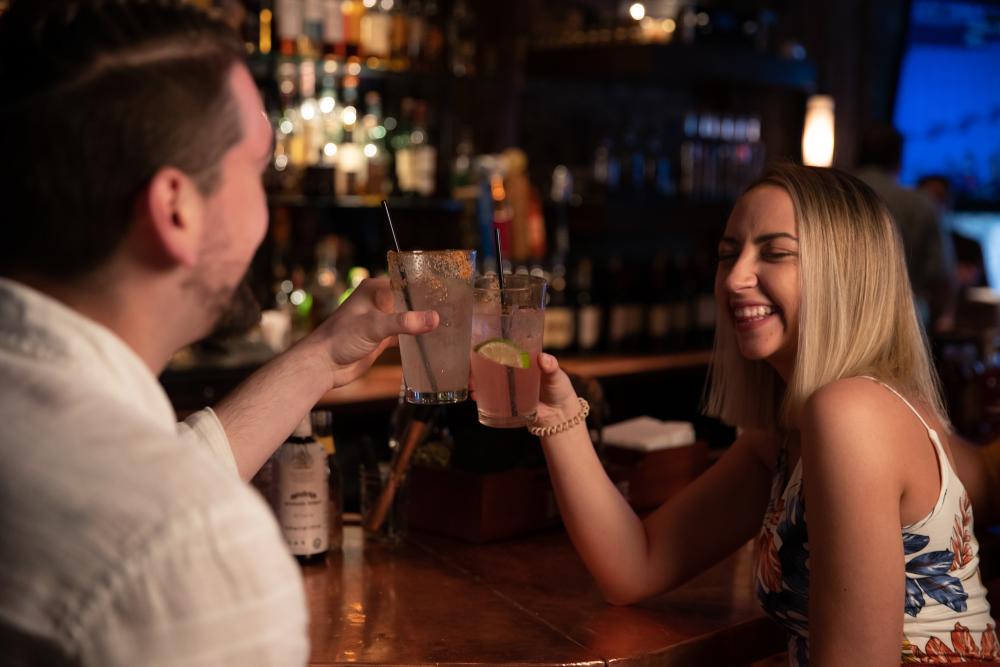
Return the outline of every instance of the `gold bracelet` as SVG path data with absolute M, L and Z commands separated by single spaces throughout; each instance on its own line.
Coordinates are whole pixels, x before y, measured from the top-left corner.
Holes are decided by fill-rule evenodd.
M 590 404 L 584 399 L 578 397 L 580 405 L 580 411 L 573 417 L 561 423 L 548 426 L 540 426 L 534 425 L 528 426 L 528 431 L 533 435 L 540 437 L 548 437 L 568 430 L 585 421 L 590 412 Z

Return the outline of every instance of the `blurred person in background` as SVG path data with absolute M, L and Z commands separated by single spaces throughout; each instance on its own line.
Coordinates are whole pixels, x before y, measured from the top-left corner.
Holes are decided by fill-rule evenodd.
M 928 197 L 938 210 L 943 229 L 950 240 L 954 253 L 954 280 L 960 298 L 968 288 L 986 286 L 985 268 L 982 248 L 979 242 L 952 231 L 947 221 L 953 210 L 954 198 L 950 180 L 944 175 L 931 174 L 920 177 L 917 183 L 917 191 Z
M 942 227 L 940 214 L 933 204 L 922 194 L 902 186 L 898 181 L 903 151 L 903 137 L 893 126 L 881 125 L 870 128 L 863 133 L 855 175 L 870 186 L 885 202 L 902 235 L 910 278 L 920 317 L 928 333 L 947 331 L 953 327 L 957 296 L 957 291 L 953 269 L 954 257 L 950 237 Z

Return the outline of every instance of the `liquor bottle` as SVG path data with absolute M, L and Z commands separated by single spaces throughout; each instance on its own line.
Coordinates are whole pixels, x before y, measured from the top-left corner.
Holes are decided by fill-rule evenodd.
M 557 165 L 553 170 L 550 193 L 550 197 L 554 205 L 553 229 L 550 236 L 554 239 L 554 248 L 553 257 L 556 263 L 564 265 L 569 255 L 570 248 L 569 203 L 573 196 L 574 182 L 570 170 L 564 165 Z
M 299 107 L 299 116 L 301 120 L 304 161 L 305 166 L 313 166 L 320 162 L 325 141 L 323 125 L 323 120 L 316 95 L 316 64 L 314 60 L 304 59 L 299 64 L 298 68 L 301 103 Z
M 437 151 L 435 146 L 431 143 L 428 130 L 428 103 L 424 100 L 418 100 L 414 103 L 413 122 L 408 149 L 412 153 L 411 162 L 413 191 L 422 196 L 429 196 L 434 193 L 436 185 L 436 167 Z
M 610 163 L 611 158 L 610 149 L 610 142 L 607 140 L 602 140 L 595 149 L 591 176 L 593 185 L 592 189 L 597 194 L 605 196 L 609 193 Z
M 344 32 L 344 20 L 341 8 L 341 0 L 322 0 L 323 38 L 323 53 L 327 56 L 342 59 L 346 56 L 346 48 Z
M 322 129 L 323 141 L 320 163 L 327 167 L 334 167 L 339 146 L 343 138 L 343 128 L 338 101 L 336 88 L 337 84 L 336 76 L 339 66 L 333 56 L 326 56 L 323 61 L 318 105 Z
M 416 190 L 414 172 L 414 155 L 411 144 L 411 136 L 415 103 L 412 97 L 403 97 L 400 103 L 400 111 L 397 127 L 390 140 L 390 144 L 394 154 L 397 186 L 400 192 L 404 194 L 413 194 Z
M 515 263 L 525 263 L 531 255 L 529 248 L 530 238 L 528 215 L 529 217 L 530 183 L 527 176 L 527 156 L 521 149 L 512 148 L 503 151 L 503 158 L 506 165 L 504 184 L 507 198 L 512 214 L 510 233 L 510 251 L 507 256 Z
M 675 258 L 673 276 L 670 292 L 671 316 L 671 326 L 673 342 L 672 347 L 677 350 L 689 349 L 692 344 L 694 309 L 693 299 L 697 296 L 688 263 L 683 258 Z
M 335 442 L 332 429 L 332 413 L 328 410 L 313 410 L 311 414 L 311 420 L 317 442 L 323 447 L 327 458 L 329 474 L 329 546 L 328 551 L 338 551 L 342 549 L 343 535 L 343 522 L 344 490 L 342 474 L 337 459 Z
M 362 120 L 364 139 L 363 153 L 367 159 L 367 172 L 365 192 L 383 197 L 389 195 L 393 188 L 391 176 L 392 160 L 385 141 L 386 131 L 382 121 L 382 114 L 381 97 L 377 91 L 372 90 L 365 93 L 366 112 Z
M 566 273 L 566 268 L 561 259 L 557 259 L 549 273 L 547 295 L 548 302 L 544 314 L 544 327 L 543 342 L 546 350 L 558 355 L 566 352 L 572 348 L 575 341 L 576 328 L 575 313 L 570 297 L 570 291 Z
M 427 27 L 421 0 L 408 0 L 407 5 L 407 58 L 411 69 L 421 70 L 425 67 L 424 54 Z
M 702 142 L 701 187 L 700 196 L 711 199 L 719 197 L 721 193 L 719 164 L 721 155 L 721 119 L 717 113 L 707 112 L 700 114 L 698 122 L 698 136 Z
M 646 345 L 649 352 L 664 352 L 669 349 L 671 329 L 671 310 L 669 302 L 669 262 L 666 253 L 661 251 L 654 258 L 651 264 L 646 285 L 645 313 L 646 319 Z
M 359 78 L 349 75 L 343 78 L 341 95 L 344 105 L 340 116 L 343 128 L 342 142 L 338 155 L 338 171 L 342 172 L 349 186 L 346 191 L 337 193 L 355 195 L 360 194 L 364 191 L 367 175 L 366 159 L 363 151 L 364 139 L 362 124 L 362 116 L 359 110 Z
M 360 19 L 360 50 L 369 60 L 369 66 L 382 66 L 382 62 L 372 62 L 372 58 L 383 60 L 388 60 L 391 52 L 390 43 L 391 39 L 392 17 L 377 4 L 373 3 Z
M 645 332 L 644 293 L 639 265 L 634 262 L 627 262 L 622 259 L 615 277 L 609 279 L 609 286 L 614 292 L 608 301 L 614 305 L 610 312 L 617 312 L 619 317 L 618 339 L 612 341 L 612 346 L 616 351 L 630 352 L 639 350 L 642 346 Z
M 708 349 L 712 346 L 716 319 L 716 301 L 714 295 L 714 266 L 709 257 L 708 253 L 698 253 L 694 285 L 696 290 L 694 296 L 694 344 L 699 349 Z
M 302 419 L 294 432 L 280 448 L 276 454 L 274 475 L 276 511 L 279 525 L 292 554 L 302 563 L 322 562 L 329 548 L 329 472 L 326 451 L 313 437 L 310 415 L 306 414 Z
M 603 341 L 603 304 L 600 295 L 602 291 L 599 284 L 595 284 L 594 265 L 589 257 L 584 256 L 578 260 L 574 274 L 576 286 L 576 323 L 577 327 L 576 342 L 576 348 L 579 353 L 585 355 L 594 353 L 598 351 Z
M 271 276 L 274 282 L 272 292 L 273 304 L 264 304 L 268 307 L 275 307 L 280 310 L 288 306 L 287 296 L 292 290 L 289 267 L 291 252 L 291 229 L 292 223 L 289 208 L 282 206 L 276 206 L 271 214 L 270 227 L 270 233 L 272 241 L 271 266 Z
M 695 112 L 691 111 L 685 115 L 683 123 L 683 133 L 684 137 L 680 150 L 680 163 L 681 167 L 680 190 L 681 194 L 688 197 L 695 197 L 701 194 L 701 175 L 703 156 L 703 144 L 698 138 L 698 117 Z
M 344 23 L 344 29 L 345 51 L 347 58 L 355 58 L 360 56 L 360 28 L 362 16 L 364 12 L 364 7 L 359 0 L 343 0 L 341 7 Z
M 278 121 L 275 154 L 275 166 L 279 171 L 288 168 L 295 170 L 302 168 L 306 162 L 305 134 L 300 111 L 299 80 L 297 64 L 290 60 L 284 59 L 278 64 L 277 75 L 281 109 Z
M 605 329 L 606 334 L 605 349 L 610 352 L 622 352 L 625 348 L 628 335 L 630 304 L 626 301 L 628 288 L 622 257 L 617 255 L 608 260 L 606 273 L 607 279 L 607 289 L 605 293 L 605 316 L 606 320 Z
M 344 139 L 337 152 L 337 167 L 335 176 L 336 194 L 339 197 L 360 195 L 364 192 L 367 184 L 367 159 L 363 150 L 363 144 L 358 141 L 362 131 L 357 122 L 348 125 L 345 120 L 343 135 Z M 354 108 L 350 106 L 346 109 Z
M 246 53 L 252 55 L 260 51 L 260 37 L 261 33 L 260 16 L 263 4 L 262 0 L 244 0 L 231 6 L 238 8 L 233 11 L 234 18 L 240 14 L 240 21 L 235 24 L 236 28 L 243 40 Z
M 341 295 L 346 289 L 337 267 L 340 243 L 338 237 L 332 235 L 323 238 L 316 244 L 316 264 L 309 290 L 313 298 L 313 304 L 312 311 L 314 328 L 331 316 L 339 305 Z
M 448 27 L 449 37 L 448 41 L 452 48 L 450 69 L 452 74 L 457 77 L 475 76 L 476 70 L 476 40 L 474 14 L 469 5 L 468 0 L 457 0 L 454 5 L 450 22 Z
M 424 43 L 421 50 L 423 61 L 424 71 L 438 71 L 442 61 L 444 46 L 444 31 L 443 20 L 440 14 L 439 0 L 424 0 L 423 8 L 424 26 Z
M 323 37 L 324 29 L 324 20 L 322 0 L 303 0 L 303 20 L 302 39 L 300 40 L 301 54 L 306 57 L 317 58 L 322 54 L 324 41 Z
M 408 23 L 409 17 L 405 10 L 402 0 L 397 0 L 390 11 L 390 66 L 392 70 L 401 71 L 409 68 L 408 45 L 409 28 Z
M 610 139 L 606 139 L 601 143 L 607 152 L 606 168 L 605 193 L 613 198 L 621 193 L 623 167 L 620 154 L 614 140 Z
M 646 271 L 642 271 L 639 264 L 635 264 L 633 269 L 626 269 L 626 291 L 627 316 L 625 349 L 632 352 L 642 351 L 646 343 L 646 287 L 643 283 Z
M 621 189 L 625 194 L 633 196 L 643 196 L 646 177 L 646 159 L 638 140 L 638 130 L 632 127 L 625 134 L 623 145 L 623 150 L 620 160 L 622 166 Z
M 664 145 L 661 134 L 657 133 L 652 136 L 646 162 L 646 179 L 645 190 L 655 198 L 662 199 L 669 198 L 675 195 L 676 189 L 674 181 L 673 170 L 670 157 Z
M 282 56 L 290 57 L 296 55 L 298 51 L 298 40 L 303 28 L 303 7 L 302 0 L 276 0 L 279 44 L 279 51 Z

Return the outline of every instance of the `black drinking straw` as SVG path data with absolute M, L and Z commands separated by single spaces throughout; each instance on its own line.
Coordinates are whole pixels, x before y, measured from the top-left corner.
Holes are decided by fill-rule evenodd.
M 509 318 L 504 315 L 506 308 L 505 289 L 506 287 L 502 263 L 500 230 L 499 225 L 496 225 L 494 238 L 496 255 L 497 257 L 498 279 L 500 291 L 500 311 L 501 333 L 502 338 L 509 339 L 510 335 L 510 323 Z M 516 404 L 514 369 L 508 366 L 506 370 L 508 385 L 509 404 L 512 418 L 518 416 Z
M 408 284 L 398 241 L 392 220 L 387 201 L 383 199 L 382 204 L 397 254 L 397 263 L 401 284 L 402 293 L 404 298 L 406 309 L 410 311 L 414 310 L 411 296 L 408 288 Z M 432 372 L 425 346 L 420 335 L 415 335 L 415 339 L 425 372 L 431 386 L 432 393 L 438 394 L 437 382 Z

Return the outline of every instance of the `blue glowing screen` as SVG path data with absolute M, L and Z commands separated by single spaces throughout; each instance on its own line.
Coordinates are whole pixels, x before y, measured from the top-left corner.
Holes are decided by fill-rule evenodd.
M 959 202 L 994 203 L 1000 208 L 1000 2 L 977 1 L 912 0 L 908 34 L 902 57 L 893 122 L 905 138 L 901 180 L 912 185 L 923 175 L 940 174 L 949 177 Z

